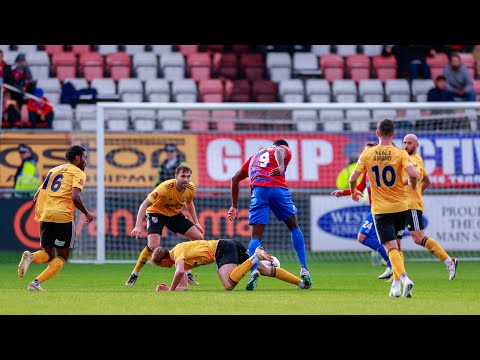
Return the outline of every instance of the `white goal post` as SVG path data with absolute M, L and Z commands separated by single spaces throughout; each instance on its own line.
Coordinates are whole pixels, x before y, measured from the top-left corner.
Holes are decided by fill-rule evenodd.
M 367 139 L 375 139 L 374 125 L 382 118 L 375 118 L 384 109 L 383 116 L 394 110 L 393 120 L 412 127 L 397 131 L 396 144 L 400 148 L 404 133 L 415 132 L 424 143 L 425 159 L 435 184 L 425 197 L 426 207 L 425 214 L 430 223 L 429 231 L 446 248 L 474 259 L 480 252 L 480 222 L 475 223 L 475 214 L 469 213 L 480 199 L 480 135 L 478 131 L 480 102 L 398 103 L 154 103 L 98 102 L 94 140 L 96 185 L 85 196 L 99 214 L 106 214 L 117 209 L 127 209 L 128 215 L 123 212 L 114 216 L 124 222 L 120 225 L 115 225 L 112 218 L 105 222 L 102 216 L 97 216 L 96 232 L 91 234 L 90 242 L 81 235 L 72 258 L 73 262 L 114 263 L 135 262 L 146 240 L 136 241 L 129 238 L 127 230 L 142 200 L 154 188 L 152 178 L 157 171 L 152 164 L 147 168 L 125 160 L 121 174 L 111 179 L 109 161 L 118 163 L 122 153 L 132 152 L 146 164 L 147 159 L 160 159 L 162 147 L 167 138 L 180 144 L 190 157 L 186 161 L 195 163 L 194 177 L 199 181 L 195 203 L 198 211 L 209 208 L 202 218 L 205 222 L 206 238 L 239 236 L 248 242 L 246 226 L 234 225 L 233 229 L 221 219 L 217 221 L 214 217 L 230 206 L 228 181 L 250 149 L 281 136 L 294 144 L 292 170 L 287 171 L 287 177 L 294 199 L 302 214 L 309 214 L 300 222 L 309 254 L 333 254 L 334 258 L 353 259 L 359 254 L 365 257 L 366 249 L 347 237 L 358 230 L 358 224 L 353 222 L 335 230 L 334 225 L 321 223 L 329 216 L 352 216 L 363 212 L 348 213 L 355 205 L 348 197 L 339 199 L 330 196 L 332 181 L 348 156 L 345 152 L 350 138 L 355 145 Z M 129 121 L 129 130 L 121 132 L 108 130 L 105 113 L 111 111 L 154 110 L 155 131 L 133 130 L 131 117 Z M 187 123 L 206 119 L 185 116 L 191 110 L 215 111 L 220 110 L 234 110 L 235 118 L 221 118 L 222 122 L 239 124 L 235 130 L 219 130 L 211 125 L 208 129 L 192 130 L 185 128 Z M 265 237 L 278 239 L 268 243 L 269 249 L 294 255 L 285 226 L 272 217 Z M 179 120 L 182 130 L 164 129 L 157 114 L 169 110 L 181 111 L 183 118 Z M 425 250 L 412 245 L 405 248 L 424 260 L 432 255 Z M 134 180 L 127 184 L 114 185 L 130 176 L 140 180 L 140 173 L 149 179 L 138 186 Z M 248 211 L 248 184 L 242 184 L 243 207 Z M 367 110 L 370 116 L 366 118 L 350 116 L 352 110 Z M 184 240 L 170 233 L 164 243 L 170 245 Z M 333 111 L 341 111 L 343 118 L 322 116 Z M 268 115 L 276 112 L 290 114 L 277 119 Z M 451 223 L 449 227 L 441 225 L 442 217 Z M 462 125 L 443 128 L 445 123 Z M 85 173 L 93 172 L 89 163 Z M 468 231 L 459 228 L 469 225 Z M 208 122 L 219 121 L 209 117 Z M 235 149 L 229 153 L 229 144 Z M 461 224 L 462 218 L 470 222 Z M 122 149 L 111 148 L 122 145 Z M 458 232 L 452 229 L 458 225 Z M 437 204 L 441 210 L 433 208 Z M 217 150 L 218 160 L 214 157 Z

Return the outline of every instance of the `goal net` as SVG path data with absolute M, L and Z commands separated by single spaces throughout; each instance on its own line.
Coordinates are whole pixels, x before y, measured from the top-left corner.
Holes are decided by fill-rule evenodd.
M 398 124 L 394 145 L 402 147 L 405 134 L 416 133 L 420 142 L 420 151 L 432 185 L 424 193 L 425 208 L 424 217 L 426 235 L 437 240 L 453 257 L 480 259 L 480 136 L 478 130 L 479 103 L 454 102 L 450 103 L 97 103 L 95 128 L 72 135 L 72 142 L 83 144 L 88 150 L 87 186 L 82 193 L 87 206 L 96 214 L 94 222 L 86 225 L 82 213 L 77 218 L 77 242 L 71 261 L 84 262 L 135 262 L 146 241 L 146 222 L 142 238 L 136 240 L 129 235 L 135 224 L 138 207 L 154 187 L 160 163 L 166 158 L 165 146 L 173 143 L 193 171 L 192 180 L 198 189 L 194 201 L 206 239 L 235 238 L 247 245 L 250 239 L 248 220 L 249 194 L 248 180 L 241 183 L 238 218 L 233 222 L 227 221 L 227 212 L 231 204 L 230 179 L 252 153 L 280 138 L 287 140 L 294 155 L 285 174 L 298 211 L 299 224 L 305 238 L 307 253 L 312 260 L 337 259 L 361 260 L 370 258 L 371 250 L 356 241 L 358 231 L 369 209 L 368 202 L 354 203 L 349 196 L 337 198 L 329 194 L 339 187 L 348 187 L 348 175 L 336 180 L 342 170 L 357 158 L 365 141 L 376 140 L 375 131 L 377 121 L 389 117 Z M 262 242 L 268 251 L 286 260 L 295 260 L 289 229 L 272 214 Z M 408 259 L 429 260 L 435 259 L 426 249 L 415 244 L 407 232 L 401 245 Z M 162 246 L 171 247 L 186 238 L 164 229 L 161 239 Z M 77 108 L 76 120 L 80 121 Z

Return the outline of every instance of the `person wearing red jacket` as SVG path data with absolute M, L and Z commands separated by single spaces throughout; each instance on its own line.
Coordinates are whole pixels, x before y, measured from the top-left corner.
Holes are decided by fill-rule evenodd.
M 378 252 L 386 263 L 388 267 L 378 278 L 388 280 L 392 278 L 393 273 L 391 264 L 385 249 L 378 239 L 371 210 L 367 215 L 358 233 L 357 238 L 358 242 Z M 360 182 L 356 187 L 361 195 L 364 191 L 366 187 L 368 191 L 369 203 L 371 205 L 371 195 L 370 184 L 367 172 L 365 171 Z M 346 189 L 344 190 L 335 190 L 330 194 L 337 197 L 351 195 L 350 189 Z M 370 141 L 365 144 L 364 149 L 366 149 L 378 145 L 375 141 Z
M 40 101 L 30 98 L 27 103 L 27 107 L 29 115 L 29 119 L 31 123 L 33 128 L 42 127 L 51 129 L 53 121 L 54 116 L 53 107 L 49 104 L 47 96 L 43 96 L 43 89 L 37 87 L 34 91 L 34 95 L 38 98 L 42 99 L 44 101 Z

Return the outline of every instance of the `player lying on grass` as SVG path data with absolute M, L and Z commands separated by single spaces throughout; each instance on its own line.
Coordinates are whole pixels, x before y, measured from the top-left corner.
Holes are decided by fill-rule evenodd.
M 163 247 L 159 247 L 155 249 L 149 262 L 162 267 L 171 268 L 174 264 L 176 269 L 170 287 L 164 283 L 157 286 L 157 291 L 187 290 L 188 286 L 185 281 L 185 275 L 186 271 L 201 265 L 206 265 L 216 262 L 218 274 L 223 285 L 226 290 L 233 290 L 240 281 L 250 270 L 255 264 L 258 264 L 259 274 L 266 276 L 274 277 L 297 286 L 302 289 L 307 289 L 311 286 L 303 280 L 290 273 L 284 269 L 271 266 L 260 260 L 264 260 L 273 261 L 273 257 L 269 254 L 261 247 L 257 247 L 253 255 L 249 257 L 247 249 L 240 241 L 227 239 L 222 239 L 218 240 L 196 240 L 179 243 L 169 250 Z

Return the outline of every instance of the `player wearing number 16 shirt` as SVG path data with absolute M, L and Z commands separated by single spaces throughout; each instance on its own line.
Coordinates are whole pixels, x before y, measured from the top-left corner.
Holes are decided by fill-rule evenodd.
M 49 263 L 46 269 L 31 282 L 28 287 L 28 291 L 44 291 L 40 284 L 56 275 L 63 267 L 69 256 L 71 250 L 74 246 L 75 240 L 75 223 L 74 219 L 76 207 L 85 215 L 87 224 L 93 220 L 93 216 L 86 208 L 80 195 L 86 181 L 85 169 L 87 156 L 84 147 L 77 145 L 73 145 L 67 149 L 65 156 L 67 163 L 55 167 L 50 170 L 42 184 L 38 189 L 33 199 L 35 206 L 35 220 L 40 222 L 40 241 L 41 249 L 33 253 L 29 251 L 24 251 L 18 267 L 18 276 L 23 277 L 31 263 Z
M 378 237 L 388 254 L 394 273 L 394 278 L 389 297 L 400 297 L 400 280 L 403 285 L 403 297 L 411 297 L 414 284 L 407 275 L 402 254 L 399 250 L 399 242 L 396 237 L 402 235 L 405 227 L 409 202 L 403 180 L 403 170 L 408 173 L 411 186 L 415 190 L 419 176 L 406 152 L 393 146 L 392 142 L 395 135 L 395 123 L 389 119 L 383 119 L 377 126 L 376 134 L 379 139 L 379 145 L 363 151 L 350 178 L 350 186 L 351 196 L 354 201 L 359 202 L 358 193 L 355 189 L 358 177 L 366 170 L 370 181 L 371 195 L 371 208 Z
M 304 237 L 299 227 L 297 217 L 297 210 L 295 206 L 285 178 L 285 172 L 292 157 L 287 141 L 280 139 L 275 141 L 271 147 L 263 148 L 248 158 L 231 180 L 231 189 L 232 205 L 228 212 L 228 219 L 233 221 L 238 214 L 239 182 L 248 177 L 251 191 L 251 197 L 249 213 L 249 224 L 251 228 L 251 239 L 248 249 L 250 257 L 254 254 L 256 248 L 261 245 L 264 230 L 268 224 L 271 210 L 279 221 L 283 221 L 291 232 L 291 239 L 299 262 L 301 266 L 300 276 L 309 287 L 313 284 L 308 271 Z M 251 275 L 245 290 L 254 290 L 260 274 L 256 265 L 251 269 Z

